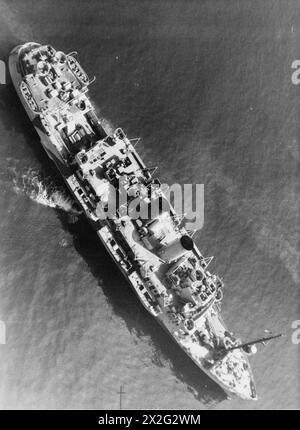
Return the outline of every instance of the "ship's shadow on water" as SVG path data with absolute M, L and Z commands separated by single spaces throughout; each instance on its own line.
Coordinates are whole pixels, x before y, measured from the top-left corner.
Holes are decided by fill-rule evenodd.
M 71 234 L 75 248 L 88 265 L 93 275 L 97 280 L 99 285 L 116 314 L 123 319 L 130 332 L 140 339 L 150 338 L 154 352 L 152 360 L 155 365 L 163 366 L 167 363 L 178 380 L 185 384 L 188 391 L 193 394 L 196 399 L 208 407 L 225 400 L 227 397 L 223 390 L 195 365 L 192 361 L 148 313 L 141 305 L 125 279 L 112 260 L 87 221 L 82 215 L 75 224 L 70 215 L 60 210 L 55 210 L 64 230 Z M 11 84 L 7 84 L 1 91 L 1 101 L 0 110 L 1 118 L 6 130 L 16 135 L 16 141 L 19 134 L 26 141 L 22 149 L 13 144 L 11 151 L 12 156 L 23 156 L 27 149 L 32 151 L 45 176 L 52 176 L 55 182 L 62 181 L 56 169 L 42 149 L 38 137 L 26 115 Z M 27 161 L 32 160 L 32 155 Z
M 63 227 L 73 238 L 74 247 L 88 265 L 92 274 L 97 280 L 99 285 L 113 309 L 115 314 L 122 318 L 131 333 L 140 339 L 150 338 L 154 351 L 152 362 L 159 366 L 164 366 L 167 361 L 177 379 L 185 384 L 188 391 L 192 393 L 196 399 L 210 407 L 228 398 L 222 389 L 194 364 L 191 360 L 143 307 L 123 276 L 120 272 L 86 220 L 82 215 L 76 223 L 70 223 L 68 214 L 57 210 L 57 215 Z

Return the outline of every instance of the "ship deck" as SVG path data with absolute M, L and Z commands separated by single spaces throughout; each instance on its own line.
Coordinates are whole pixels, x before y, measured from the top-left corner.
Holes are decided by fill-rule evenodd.
M 126 178 L 128 192 L 138 192 L 143 196 L 142 201 L 147 202 L 148 185 L 153 183 L 153 177 L 144 175 L 147 169 L 130 141 L 119 128 L 114 134 L 99 139 L 99 123 L 94 108 L 87 95 L 87 83 L 80 67 L 60 54 L 51 53 L 51 62 L 42 46 L 35 54 L 28 52 L 22 60 L 29 72 L 24 79 L 38 108 L 37 115 L 42 119 L 42 127 L 38 129 L 43 144 L 54 156 L 64 160 L 67 166 L 72 168 L 72 175 L 64 178 L 89 220 L 97 225 L 99 237 L 104 241 L 107 248 L 135 290 L 145 307 L 153 313 L 154 306 L 147 306 L 146 296 L 138 288 L 142 286 L 153 302 L 157 302 L 159 310 L 154 314 L 158 320 L 197 365 L 207 372 L 224 388 L 245 398 L 254 398 L 253 378 L 247 356 L 241 351 L 228 353 L 224 359 L 213 362 L 208 371 L 207 362 L 211 357 L 211 353 L 226 336 L 227 330 L 214 306 L 215 296 L 211 296 L 207 293 L 207 302 L 204 306 L 196 292 L 196 288 L 202 281 L 191 281 L 188 296 L 184 296 L 182 283 L 177 289 L 167 278 L 167 273 L 179 259 L 167 261 L 162 258 L 160 251 L 167 248 L 188 232 L 174 220 L 175 213 L 164 193 L 160 190 L 158 194 L 163 201 L 167 202 L 167 209 L 162 214 L 159 209 L 151 221 L 158 221 L 163 228 L 163 239 L 149 234 L 141 236 L 140 226 L 149 230 L 149 223 L 139 225 L 139 219 L 135 219 L 130 211 L 123 215 L 122 208 L 118 208 L 118 215 L 106 221 L 100 218 L 100 210 L 104 201 L 109 202 L 108 182 L 115 187 L 117 179 Z M 186 252 L 181 263 L 183 267 L 186 261 L 192 271 L 194 266 L 186 260 L 193 257 L 208 281 L 214 283 L 217 278 L 208 272 L 206 266 L 200 267 L 203 257 L 195 244 L 192 250 Z M 187 329 L 189 311 L 185 310 L 184 305 L 187 299 L 193 300 L 194 310 L 203 309 L 193 317 L 193 329 Z M 125 267 L 129 259 L 131 267 L 130 271 Z M 37 67 L 42 72 L 36 76 Z

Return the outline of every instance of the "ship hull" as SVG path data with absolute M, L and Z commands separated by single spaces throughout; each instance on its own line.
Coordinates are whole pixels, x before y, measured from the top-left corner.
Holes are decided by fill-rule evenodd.
M 64 181 L 80 207 L 84 210 L 80 201 L 74 193 L 69 180 L 72 171 L 63 159 L 60 153 L 57 149 L 51 137 L 47 135 L 43 129 L 35 124 L 38 116 L 31 111 L 25 101 L 20 88 L 23 78 L 20 70 L 19 59 L 19 51 L 25 46 L 22 45 L 15 48 L 12 52 L 9 59 L 9 68 L 13 83 L 17 93 L 24 107 L 40 138 L 41 143 L 49 158 L 54 162 Z M 94 223 L 88 216 L 87 218 L 92 227 L 96 232 L 102 243 L 117 265 L 123 275 L 130 284 L 143 306 L 158 322 L 181 348 L 193 361 L 198 367 L 221 387 L 228 396 L 232 396 L 237 395 L 245 399 L 256 399 L 256 394 L 254 386 L 251 396 L 231 390 L 217 377 L 198 360 L 191 354 L 188 348 L 185 348 L 183 344 L 174 336 L 173 331 L 168 325 L 165 319 L 160 316 L 153 315 L 143 301 L 138 293 L 129 276 L 127 271 L 123 269 L 123 268 L 116 259 L 103 234 L 99 233 L 105 224 Z M 32 43 L 33 48 L 40 45 Z M 26 44 L 29 48 L 30 48 L 30 44 Z

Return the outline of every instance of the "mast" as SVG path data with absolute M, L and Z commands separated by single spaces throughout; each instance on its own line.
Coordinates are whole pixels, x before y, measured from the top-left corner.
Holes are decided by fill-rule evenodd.
M 231 351 L 237 349 L 242 348 L 253 345 L 259 343 L 265 344 L 263 343 L 282 336 L 284 335 L 281 333 L 279 334 L 260 338 L 243 344 L 227 348 L 226 351 Z

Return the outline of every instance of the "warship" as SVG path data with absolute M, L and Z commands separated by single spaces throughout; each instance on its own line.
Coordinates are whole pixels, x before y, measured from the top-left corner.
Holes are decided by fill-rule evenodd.
M 9 69 L 14 86 L 48 156 L 52 159 L 76 201 L 105 247 L 129 282 L 144 307 L 161 325 L 201 370 L 222 387 L 229 397 L 235 395 L 241 398 L 255 400 L 257 395 L 248 356 L 255 353 L 256 343 L 269 340 L 272 336 L 243 344 L 225 325 L 220 314 L 224 284 L 221 278 L 207 270 L 211 259 L 203 256 L 194 242 L 191 232 L 185 228 L 182 216 L 176 212 L 161 186 L 158 178 L 154 176 L 154 169 L 147 167 L 137 152 L 134 139 L 129 139 L 120 127 L 111 133 L 106 131 L 89 96 L 88 88 L 92 81 L 78 62 L 76 51 L 68 54 L 56 50 L 51 46 L 31 42 L 15 47 L 9 56 Z M 145 217 L 137 216 L 130 206 L 133 201 L 138 201 L 138 209 L 144 208 Z M 153 202 L 159 202 L 156 210 L 152 210 Z M 109 208 L 111 201 L 115 203 L 113 212 Z

